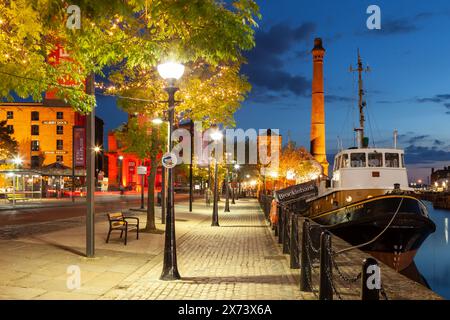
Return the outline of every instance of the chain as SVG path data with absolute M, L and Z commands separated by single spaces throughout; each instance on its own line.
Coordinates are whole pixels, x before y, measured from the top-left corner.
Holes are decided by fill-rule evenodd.
M 306 256 L 309 264 L 313 273 L 317 273 L 316 272 L 313 265 L 314 263 L 314 259 L 312 259 L 311 260 L 309 249 L 308 249 L 310 246 L 310 242 L 309 244 L 308 239 L 305 240 L 307 240 L 306 249 L 305 247 L 306 252 Z M 317 260 L 317 258 L 315 259 L 316 260 Z
M 342 297 L 335 286 L 333 276 L 329 267 L 327 263 L 326 266 L 325 271 L 327 275 L 327 277 L 331 285 L 333 291 L 338 298 L 339 300 L 343 300 Z M 327 251 L 330 252 L 331 250 L 331 248 L 327 246 Z M 332 257 L 330 254 L 330 259 L 332 262 Z
M 315 271 L 313 266 L 311 263 L 310 257 L 309 254 L 308 249 L 306 249 L 307 253 L 306 258 L 307 256 L 307 261 L 309 268 L 307 268 L 305 269 L 309 271 L 306 272 L 306 278 L 308 282 L 308 286 L 310 287 L 313 294 L 316 298 L 317 300 L 318 298 L 318 296 L 314 288 L 312 280 L 312 276 L 311 272 L 309 272 L 310 270 Z
M 320 248 L 318 249 L 314 248 L 312 238 L 311 240 L 310 230 L 312 229 L 308 228 L 307 232 L 305 233 L 307 233 L 307 237 L 310 248 L 314 251 L 312 252 L 318 253 L 320 252 Z
M 345 282 L 352 284 L 361 279 L 362 273 L 360 272 L 354 277 L 349 277 L 345 275 L 344 274 L 340 269 L 336 261 L 335 260 L 335 252 L 332 251 L 332 248 L 327 248 L 328 250 L 328 254 L 330 255 L 333 268 L 337 271 L 338 276 Z

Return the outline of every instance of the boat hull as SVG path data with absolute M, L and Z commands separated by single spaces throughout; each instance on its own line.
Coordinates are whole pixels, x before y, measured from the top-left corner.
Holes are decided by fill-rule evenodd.
M 385 195 L 350 204 L 341 208 L 309 217 L 314 221 L 327 227 L 332 233 L 353 245 L 365 244 L 361 249 L 398 271 L 406 269 L 412 262 L 417 251 L 428 236 L 435 231 L 435 226 L 429 217 L 425 206 L 421 201 L 411 196 L 403 195 Z

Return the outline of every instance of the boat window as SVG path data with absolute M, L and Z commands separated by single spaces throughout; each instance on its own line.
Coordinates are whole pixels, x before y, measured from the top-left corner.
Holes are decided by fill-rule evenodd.
M 341 156 L 337 156 L 339 157 L 336 157 L 334 166 L 335 168 L 335 172 L 337 169 L 338 171 L 340 167 L 341 157 Z
M 349 155 L 347 154 L 343 154 L 342 157 L 340 167 L 343 168 L 348 168 L 349 166 Z
M 405 165 L 404 154 L 401 154 L 401 160 L 402 168 L 403 168 L 407 167 Z
M 382 167 L 382 153 L 369 153 L 368 156 L 368 161 L 369 167 Z
M 351 156 L 351 167 L 366 167 L 366 153 L 352 153 Z
M 386 153 L 385 155 L 385 159 L 386 167 L 397 168 L 399 167 L 399 154 L 397 153 Z

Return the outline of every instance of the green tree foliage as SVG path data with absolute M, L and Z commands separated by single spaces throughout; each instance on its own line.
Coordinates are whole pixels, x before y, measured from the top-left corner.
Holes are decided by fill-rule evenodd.
M 160 146 L 164 145 L 164 141 L 166 141 L 167 132 L 165 126 L 155 127 L 151 126 L 151 122 L 147 121 L 142 118 L 132 118 L 127 124 L 116 131 L 116 135 L 125 147 L 124 152 L 135 154 L 143 161 L 145 159 L 150 159 L 150 173 L 148 177 L 147 217 L 147 222 L 145 230 L 150 232 L 156 229 L 155 222 L 155 199 L 154 195 L 155 191 L 155 180 L 158 164 L 158 156 L 162 151 Z
M 13 158 L 17 155 L 18 145 L 16 140 L 12 138 L 12 137 L 8 131 L 6 124 L 7 124 L 7 121 L 0 121 L 0 163 L 5 162 Z
M 132 0 L 116 1 L 98 0 L 94 1 L 82 0 L 61 1 L 45 0 L 15 0 L 0 2 L 0 95 L 4 98 L 12 99 L 10 93 L 14 92 L 22 97 L 32 96 L 36 100 L 41 100 L 41 93 L 49 88 L 57 88 L 59 97 L 65 100 L 78 110 L 88 112 L 95 104 L 95 98 L 85 93 L 83 89 L 83 81 L 90 73 L 102 74 L 102 70 L 108 66 L 116 66 L 120 69 L 132 70 L 136 68 L 152 69 L 162 60 L 173 59 L 186 63 L 202 61 L 212 66 L 242 62 L 242 51 L 251 49 L 254 45 L 254 35 L 255 19 L 259 17 L 258 8 L 254 0 L 237 0 L 230 2 L 211 0 Z M 59 43 L 70 54 L 71 58 L 54 67 L 47 63 L 46 59 Z M 65 26 L 69 15 L 66 10 L 69 5 L 78 5 L 81 10 L 81 29 L 70 29 Z M 72 86 L 61 84 L 60 80 L 68 77 L 76 83 Z

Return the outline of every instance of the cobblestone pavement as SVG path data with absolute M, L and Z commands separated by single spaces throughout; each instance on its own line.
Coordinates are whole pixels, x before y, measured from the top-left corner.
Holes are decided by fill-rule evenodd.
M 279 247 L 275 242 L 255 200 L 239 200 L 239 205 L 233 206 L 231 214 L 219 211 L 220 227 L 211 227 L 210 217 L 206 218 L 178 240 L 178 266 L 182 279 L 177 281 L 163 281 L 159 280 L 162 268 L 162 254 L 132 274 L 100 298 L 104 299 L 281 299 L 285 300 L 294 299 L 312 299 L 314 295 L 307 293 L 300 293 L 298 285 L 298 270 L 289 270 L 287 256 L 283 256 Z

